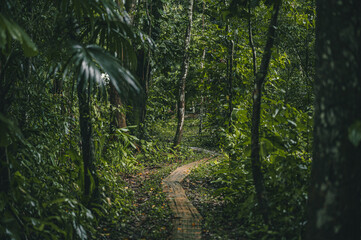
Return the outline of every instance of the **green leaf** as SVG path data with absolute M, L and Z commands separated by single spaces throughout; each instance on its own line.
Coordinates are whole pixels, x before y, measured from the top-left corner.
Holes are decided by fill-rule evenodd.
M 99 86 L 104 94 L 105 86 L 105 80 L 101 76 L 101 71 L 103 71 L 109 75 L 111 83 L 120 94 L 121 97 L 126 99 L 130 95 L 134 97 L 139 96 L 140 90 L 140 85 L 133 75 L 121 65 L 120 61 L 116 58 L 97 45 L 91 45 L 83 46 L 79 44 L 76 44 L 72 46 L 73 53 L 70 61 L 75 67 L 75 76 L 78 81 L 78 88 L 80 88 L 84 91 L 88 86 L 94 86 L 95 82 Z
M 251 8 L 255 8 L 256 7 L 260 4 L 260 0 L 251 0 L 250 4 Z
M 22 134 L 20 130 L 13 121 L 0 114 L 0 132 L 3 134 L 0 134 L 0 147 L 6 147 L 10 145 L 15 140 L 19 140 L 24 143 L 25 143 L 25 141 Z
M 25 56 L 29 57 L 37 55 L 38 51 L 36 46 L 34 43 L 22 28 L 10 19 L 8 19 L 0 13 L 0 48 L 4 49 L 11 41 L 12 40 L 18 41 L 21 45 L 23 49 Z
M 348 137 L 351 143 L 356 147 L 358 147 L 361 141 L 361 121 L 356 121 L 349 127 L 348 132 Z
M 289 123 L 295 127 L 297 127 L 297 125 L 294 121 L 288 120 L 287 120 Z

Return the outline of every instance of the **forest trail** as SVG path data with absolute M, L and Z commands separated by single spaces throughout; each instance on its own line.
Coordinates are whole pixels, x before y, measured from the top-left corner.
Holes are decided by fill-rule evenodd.
M 185 192 L 180 183 L 190 172 L 191 169 L 195 167 L 204 162 L 208 161 L 211 158 L 205 158 L 198 161 L 187 164 L 179 167 L 174 171 L 166 178 L 162 182 L 163 190 L 167 195 L 170 207 L 174 214 L 174 221 L 173 219 L 174 228 L 172 238 L 177 240 L 184 239 L 201 239 L 201 233 L 202 229 L 201 226 L 201 222 L 202 218 L 198 211 L 187 198 Z

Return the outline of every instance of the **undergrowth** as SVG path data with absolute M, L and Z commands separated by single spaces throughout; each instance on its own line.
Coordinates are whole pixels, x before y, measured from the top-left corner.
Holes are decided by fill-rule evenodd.
M 307 190 L 306 180 L 308 176 L 307 169 L 299 168 L 295 170 L 298 165 L 295 159 L 287 163 L 281 162 L 276 162 L 266 166 L 267 170 L 265 176 L 270 210 L 271 226 L 263 224 L 255 196 L 255 192 L 252 178 L 247 161 L 240 162 L 230 167 L 230 161 L 226 158 L 220 158 L 193 170 L 183 184 L 188 196 L 204 218 L 203 227 L 203 239 L 271 239 L 276 240 L 301 239 L 305 225 L 305 209 Z M 293 172 L 292 176 L 290 173 L 291 168 Z

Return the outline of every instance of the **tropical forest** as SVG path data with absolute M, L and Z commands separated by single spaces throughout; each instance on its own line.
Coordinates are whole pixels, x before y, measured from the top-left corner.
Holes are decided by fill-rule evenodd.
M 0 240 L 193 240 L 361 240 L 361 1 L 357 0 L 31 0 L 0 0 Z

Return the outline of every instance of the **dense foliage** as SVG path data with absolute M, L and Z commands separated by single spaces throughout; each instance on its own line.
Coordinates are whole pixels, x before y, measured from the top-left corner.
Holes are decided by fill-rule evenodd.
M 182 1 L 174 0 L 92 0 L 20 1 L 2 0 L 0 11 L 0 239 L 168 239 L 172 231 L 172 216 L 160 182 L 178 164 L 203 158 L 204 154 L 194 152 L 188 147 L 200 147 L 217 151 L 223 155 L 193 171 L 185 185 L 194 204 L 204 217 L 203 226 L 205 239 L 300 239 L 305 236 L 307 217 L 306 209 L 314 141 L 313 125 L 314 103 L 316 8 L 313 0 L 223 0 Z M 182 91 L 185 96 L 185 133 L 181 144 L 171 144 L 181 121 Z M 345 126 L 350 140 L 357 149 L 361 138 L 359 121 L 355 121 L 352 126 Z

